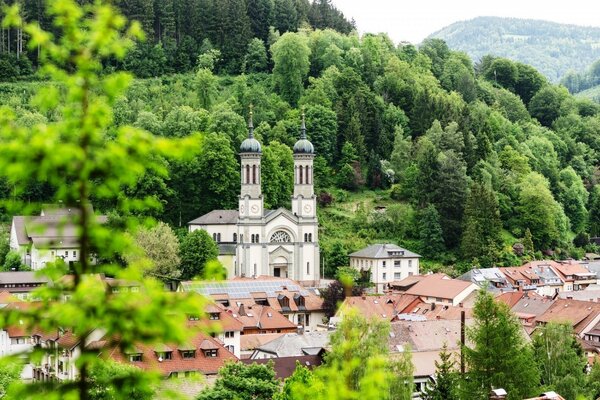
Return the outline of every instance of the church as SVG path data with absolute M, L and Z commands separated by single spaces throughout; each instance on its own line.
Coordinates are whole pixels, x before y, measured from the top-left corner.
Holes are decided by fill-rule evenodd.
M 305 123 L 303 114 L 300 131 L 300 138 L 293 147 L 294 169 L 294 188 L 291 201 L 292 211 L 282 208 L 274 210 L 265 209 L 261 185 L 261 144 L 254 138 L 252 116 L 251 112 L 248 127 L 248 137 L 240 145 L 241 177 L 241 184 L 238 210 L 214 210 L 188 223 L 189 230 L 203 229 L 209 233 L 219 246 L 219 259 L 228 271 L 228 279 L 235 277 L 247 277 L 268 276 L 290 278 L 306 285 L 316 285 L 320 278 L 320 254 L 318 242 L 318 222 L 316 212 L 316 199 L 313 183 L 314 146 L 307 138 Z

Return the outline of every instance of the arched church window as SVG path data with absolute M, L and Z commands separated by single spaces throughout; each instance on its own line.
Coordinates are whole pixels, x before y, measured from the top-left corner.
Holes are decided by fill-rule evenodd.
M 256 175 L 257 170 L 257 166 L 255 165 L 253 165 L 252 170 L 252 183 L 255 184 L 257 183 L 257 173 Z
M 217 241 L 217 237 L 216 233 L 213 233 L 213 241 L 217 242 L 215 241 Z
M 291 238 L 290 238 L 289 234 L 284 231 L 277 231 L 270 237 L 270 242 L 288 243 L 291 242 Z
M 308 242 L 312 242 L 312 233 L 309 233 L 308 236 Z
M 308 242 L 308 235 L 306 232 L 304 235 L 304 241 L 307 242 Z
M 236 243 L 237 243 L 237 233 L 233 233 L 233 242 Z
M 221 234 L 219 233 L 217 233 L 217 240 L 216 240 L 219 244 L 221 241 Z
M 307 166 L 305 166 L 305 182 L 306 184 L 310 184 L 309 177 L 309 167 Z
M 303 184 L 303 169 L 301 165 L 299 168 L 299 184 Z
M 246 167 L 245 179 L 245 183 L 248 184 L 250 183 L 250 165 L 247 164 Z

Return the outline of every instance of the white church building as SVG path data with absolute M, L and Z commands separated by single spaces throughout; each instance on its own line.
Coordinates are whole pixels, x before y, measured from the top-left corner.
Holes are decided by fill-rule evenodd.
M 315 285 L 320 278 L 320 255 L 318 243 L 318 224 L 316 212 L 316 197 L 314 193 L 313 174 L 314 147 L 306 137 L 306 129 L 303 115 L 301 127 L 301 136 L 294 146 L 294 189 L 292 197 L 292 211 L 282 208 L 274 210 L 265 210 L 261 184 L 261 144 L 254 138 L 252 118 L 252 113 L 249 122 L 249 137 L 242 142 L 240 149 L 241 169 L 241 187 L 238 210 L 214 210 L 188 223 L 189 230 L 203 229 L 208 232 L 219 245 L 220 252 L 219 259 L 228 270 L 228 278 L 239 277 L 273 276 L 293 279 L 307 285 Z

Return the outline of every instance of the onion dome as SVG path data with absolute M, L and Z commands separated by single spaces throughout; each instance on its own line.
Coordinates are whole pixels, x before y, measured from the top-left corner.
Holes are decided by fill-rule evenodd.
M 302 121 L 300 130 L 301 132 L 301 136 L 299 140 L 295 144 L 293 148 L 294 154 L 314 154 L 314 147 L 312 143 L 307 139 L 306 134 L 305 117 L 303 112 L 302 117 Z
M 253 113 L 250 110 L 250 116 L 248 124 L 248 137 L 241 143 L 240 150 L 241 153 L 261 153 L 261 146 L 259 142 L 254 137 L 254 130 L 252 117 Z

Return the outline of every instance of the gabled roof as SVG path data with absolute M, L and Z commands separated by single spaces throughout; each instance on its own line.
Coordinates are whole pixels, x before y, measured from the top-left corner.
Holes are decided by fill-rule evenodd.
M 294 373 L 298 364 L 307 368 L 312 369 L 322 364 L 324 359 L 319 355 L 301 355 L 303 356 L 284 357 L 280 357 L 264 359 L 245 359 L 240 361 L 246 364 L 264 364 L 273 363 L 273 367 L 277 379 L 286 379 Z
M 258 305 L 256 304 L 248 307 L 240 307 L 237 312 L 233 311 L 233 307 L 229 307 L 233 312 L 232 316 L 242 323 L 245 329 L 275 330 L 277 329 L 288 330 L 297 329 L 297 325 L 293 323 L 287 318 L 269 306 Z
M 391 323 L 389 346 L 391 352 L 401 352 L 409 346 L 412 352 L 433 351 L 440 351 L 446 343 L 449 349 L 459 349 L 459 345 L 461 330 L 461 320 L 429 320 L 427 321 L 400 321 Z M 474 320 L 468 318 L 465 322 L 467 326 L 474 325 Z
M 73 248 L 78 246 L 78 235 L 79 229 L 75 222 L 80 210 L 74 208 L 45 208 L 39 216 L 15 216 L 12 223 L 17 239 L 18 246 L 25 246 L 33 243 L 36 247 L 65 248 Z M 107 217 L 103 215 L 96 215 L 97 223 L 107 223 Z
M 329 344 L 329 332 L 313 331 L 315 332 L 306 332 L 302 334 L 294 333 L 288 333 L 272 341 L 257 348 L 256 350 L 272 354 L 278 357 L 288 357 L 305 355 L 308 353 L 314 354 L 314 349 L 325 349 Z
M 600 315 L 600 303 L 591 302 L 566 299 L 556 299 L 552 305 L 541 315 L 537 319 L 538 322 L 567 322 L 571 324 L 577 334 L 581 334 L 588 324 L 590 324 L 594 319 Z
M 453 299 L 463 292 L 471 287 L 475 290 L 476 286 L 473 283 L 455 279 L 453 279 L 444 274 L 430 274 L 432 275 L 427 275 L 412 287 L 406 291 L 406 294 L 411 294 L 426 297 L 433 297 L 447 299 Z
M 374 244 L 365 248 L 350 254 L 349 257 L 370 258 L 382 259 L 399 258 L 418 258 L 422 256 L 393 244 L 387 244 Z
M 215 339 L 203 333 L 199 332 L 187 343 L 183 345 L 171 344 L 166 344 L 169 348 L 173 349 L 170 360 L 166 359 L 158 360 L 158 355 L 156 351 L 156 345 L 139 343 L 135 344 L 135 352 L 142 355 L 142 361 L 129 361 L 128 355 L 121 353 L 117 347 L 104 348 L 103 355 L 118 362 L 133 365 L 145 370 L 155 370 L 161 372 L 164 376 L 168 376 L 173 372 L 196 371 L 206 375 L 216 374 L 226 361 L 237 361 L 237 357 Z M 190 358 L 184 359 L 181 351 L 195 349 L 195 358 Z M 211 350 L 216 348 L 217 352 L 217 357 L 209 357 L 204 354 L 204 350 Z
M 188 221 L 188 225 L 204 225 L 227 224 L 236 224 L 238 220 L 239 214 L 239 210 L 214 210 L 197 218 L 189 222 Z
M 14 271 L 10 272 L 0 272 L 0 284 L 46 284 L 50 282 L 49 278 L 42 276 L 38 276 L 38 273 L 34 271 Z

